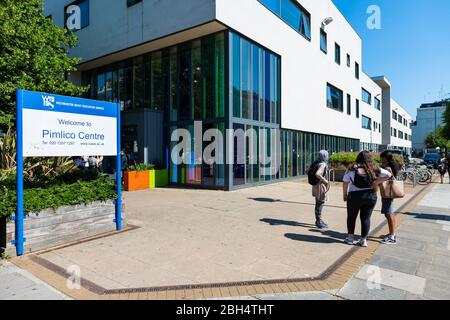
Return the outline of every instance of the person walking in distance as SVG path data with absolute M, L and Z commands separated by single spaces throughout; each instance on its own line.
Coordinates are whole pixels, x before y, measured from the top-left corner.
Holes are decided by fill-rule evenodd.
M 449 169 L 449 163 L 448 158 L 445 152 L 444 151 L 441 155 L 440 164 L 439 162 L 438 170 L 440 174 L 441 180 L 441 184 L 445 183 L 444 182 L 444 179 L 446 174 Z M 450 175 L 450 172 L 449 173 Z
M 323 210 L 325 204 L 328 199 L 327 193 L 329 189 L 328 170 L 329 153 L 325 150 L 321 150 L 319 153 L 319 157 L 317 161 L 314 162 L 310 169 L 308 173 L 308 178 L 309 182 L 312 186 L 312 194 L 315 199 L 315 212 L 316 224 L 317 228 L 322 229 L 328 229 L 328 225 L 322 220 L 322 216 Z
M 397 244 L 396 237 L 397 221 L 397 217 L 393 207 L 394 199 L 390 198 L 382 198 L 382 206 L 381 213 L 384 214 L 387 220 L 389 228 L 389 234 L 382 239 L 382 243 L 387 244 Z M 399 168 L 398 164 L 395 161 L 392 153 L 388 151 L 384 151 L 380 156 L 382 168 L 390 172 L 393 178 L 397 177 Z
M 355 163 L 346 171 L 343 181 L 343 199 L 347 204 L 347 222 L 348 234 L 345 240 L 345 244 L 354 245 L 355 237 L 355 226 L 358 215 L 360 215 L 361 225 L 361 238 L 357 244 L 363 247 L 368 247 L 367 239 L 370 231 L 371 216 L 378 200 L 377 192 L 379 184 L 391 178 L 392 174 L 385 170 L 380 168 L 374 163 L 372 155 L 367 151 L 363 151 L 358 155 Z

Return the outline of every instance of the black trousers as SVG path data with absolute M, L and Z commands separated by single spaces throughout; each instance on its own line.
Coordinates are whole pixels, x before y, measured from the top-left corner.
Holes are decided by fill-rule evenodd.
M 351 192 L 348 197 L 347 204 L 347 220 L 348 234 L 355 235 L 355 227 L 358 214 L 360 215 L 361 225 L 361 234 L 362 238 L 367 238 L 370 231 L 371 221 L 371 217 L 374 209 L 378 200 L 377 193 L 371 190 L 369 191 L 365 191 Z

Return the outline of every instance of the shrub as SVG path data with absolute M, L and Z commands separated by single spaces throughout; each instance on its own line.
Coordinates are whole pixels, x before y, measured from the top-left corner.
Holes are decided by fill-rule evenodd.
M 336 169 L 346 169 L 352 164 L 356 161 L 357 153 L 337 153 L 330 156 L 330 164 L 331 168 Z
M 359 153 L 337 153 L 330 156 L 330 167 L 333 169 L 346 169 L 354 163 L 355 163 L 357 157 Z M 405 162 L 403 157 L 399 155 L 394 155 L 394 160 L 396 161 L 400 169 L 404 164 Z M 380 154 L 378 153 L 374 153 L 373 156 L 374 162 L 379 165 L 381 164 Z
M 33 186 L 24 190 L 24 211 L 27 213 L 34 212 L 38 212 L 45 209 L 55 209 L 62 206 L 88 204 L 97 201 L 104 201 L 117 198 L 114 181 L 105 176 L 99 176 L 87 173 L 78 172 L 72 174 L 64 175 L 48 181 L 39 187 Z M 9 216 L 14 214 L 16 209 L 16 190 L 3 184 L 0 187 L 0 216 Z
M 155 165 L 151 164 L 139 164 L 135 166 L 131 166 L 129 169 L 129 171 L 147 171 L 155 169 Z

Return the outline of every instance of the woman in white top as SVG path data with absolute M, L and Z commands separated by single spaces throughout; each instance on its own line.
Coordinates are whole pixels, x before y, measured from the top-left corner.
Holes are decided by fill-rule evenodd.
M 377 192 L 379 184 L 391 178 L 392 174 L 385 170 L 380 168 L 375 164 L 369 151 L 363 151 L 358 156 L 355 163 L 346 173 L 343 180 L 343 198 L 347 205 L 347 219 L 348 235 L 344 242 L 352 246 L 354 242 L 355 226 L 358 215 L 360 215 L 361 225 L 361 238 L 357 244 L 363 247 L 368 247 L 367 240 L 370 230 L 371 216 L 378 200 Z

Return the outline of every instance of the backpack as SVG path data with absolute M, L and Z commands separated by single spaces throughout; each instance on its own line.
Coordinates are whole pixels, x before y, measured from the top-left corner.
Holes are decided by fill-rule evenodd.
M 316 176 L 316 174 L 319 169 L 321 162 L 317 160 L 311 165 L 307 172 L 308 178 L 308 183 L 313 186 L 314 186 L 318 185 L 320 181 Z M 326 170 L 324 173 L 324 177 L 326 174 Z

